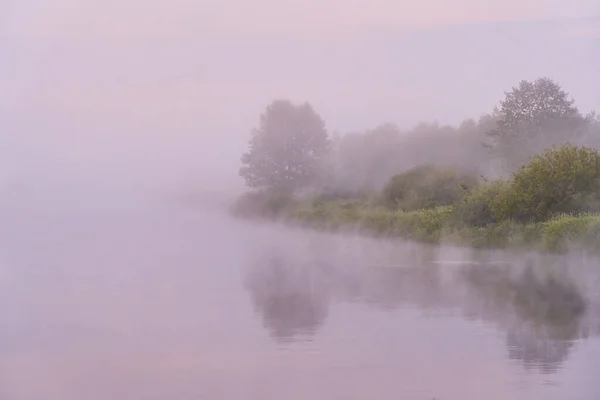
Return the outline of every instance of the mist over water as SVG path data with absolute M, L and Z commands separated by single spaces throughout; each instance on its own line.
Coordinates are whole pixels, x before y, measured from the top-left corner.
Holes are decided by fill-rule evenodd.
M 137 399 L 310 400 L 356 399 L 473 400 L 597 399 L 600 389 L 596 376 L 600 366 L 600 258 L 574 252 L 561 256 L 475 250 L 318 233 L 271 223 L 244 222 L 228 216 L 228 205 L 245 190 L 238 173 L 243 152 L 265 106 L 278 97 L 310 102 L 326 123 L 326 133 L 338 143 L 347 142 L 335 167 L 340 190 L 379 189 L 394 174 L 425 162 L 458 163 L 467 170 L 488 160 L 478 141 L 491 122 L 494 104 L 517 82 L 547 76 L 563 84 L 583 114 L 599 109 L 600 11 L 596 0 L 577 0 L 568 4 L 541 0 L 463 1 L 461 8 L 444 1 L 328 1 L 318 7 L 306 1 L 138 1 L 9 0 L 0 3 L 0 400 L 133 400 Z M 598 149 L 598 135 L 585 138 Z
M 600 303 L 596 292 L 598 260 L 575 254 L 560 257 L 423 246 L 396 241 L 387 242 L 350 236 L 327 235 L 266 224 L 250 224 L 230 219 L 227 215 L 142 196 L 116 202 L 80 194 L 59 206 L 43 207 L 37 202 L 18 202 L 2 207 L 0 289 L 3 328 L 0 339 L 2 397 L 7 399 L 202 398 L 249 399 L 413 398 L 418 399 L 529 399 L 596 398 L 595 370 L 600 363 Z

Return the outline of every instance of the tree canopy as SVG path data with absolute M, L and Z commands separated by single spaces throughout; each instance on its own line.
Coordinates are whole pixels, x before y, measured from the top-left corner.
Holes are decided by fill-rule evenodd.
M 248 151 L 242 155 L 240 174 L 245 180 L 248 187 L 255 189 L 271 189 L 286 192 L 293 192 L 319 183 L 325 173 L 325 164 L 330 144 L 324 121 L 308 103 L 296 105 L 287 100 L 275 100 L 269 105 L 261 116 L 259 126 L 253 130 Z
M 532 82 L 523 80 L 509 92 L 506 92 L 498 110 L 499 118 L 495 126 L 488 134 L 494 139 L 493 148 L 497 155 L 506 160 L 511 168 L 525 163 L 531 155 L 553 144 L 577 140 L 584 132 L 587 121 L 582 116 L 567 92 L 562 89 L 560 85 L 549 78 L 543 77 Z
M 274 100 L 260 116 L 259 125 L 253 130 L 248 150 L 242 157 L 241 175 L 250 189 L 276 189 L 282 192 L 290 193 L 317 185 L 329 194 L 346 196 L 367 195 L 383 188 L 392 176 L 402 173 L 418 165 L 454 166 L 462 173 L 495 179 L 508 177 L 534 155 L 555 144 L 571 143 L 600 149 L 600 117 L 593 112 L 583 116 L 568 93 L 556 82 L 549 78 L 540 78 L 536 80 L 518 82 L 504 97 L 494 109 L 478 118 L 465 120 L 456 127 L 432 122 L 424 122 L 405 130 L 392 123 L 381 124 L 362 131 L 334 136 L 330 142 L 323 120 L 308 103 L 294 104 L 287 100 Z M 483 144 L 491 151 L 485 151 Z

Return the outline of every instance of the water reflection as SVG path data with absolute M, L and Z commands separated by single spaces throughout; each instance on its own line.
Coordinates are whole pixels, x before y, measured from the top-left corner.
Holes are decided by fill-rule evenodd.
M 271 254 L 253 268 L 246 285 L 252 295 L 252 300 L 255 310 L 262 316 L 263 324 L 269 331 L 272 337 L 278 341 L 287 341 L 302 338 L 309 338 L 324 322 L 327 316 L 329 302 L 328 287 L 316 268 L 308 268 L 294 264 L 280 254 Z
M 588 302 L 569 276 L 558 277 L 546 274 L 536 274 L 529 264 L 523 271 L 516 274 L 508 267 L 472 267 L 461 270 L 460 274 L 469 292 L 469 304 L 480 306 L 471 307 L 469 311 L 481 319 L 494 322 L 498 328 L 506 333 L 506 342 L 509 358 L 520 362 L 528 369 L 534 368 L 543 373 L 552 373 L 557 371 L 567 358 L 576 340 L 589 336 L 589 327 L 584 317 Z
M 424 247 L 417 251 L 414 247 L 401 253 L 400 262 L 397 253 L 385 262 L 373 263 L 372 255 L 351 250 L 341 251 L 333 245 L 331 251 L 310 252 L 268 251 L 253 259 L 248 272 L 247 286 L 256 309 L 274 339 L 291 341 L 310 338 L 326 321 L 330 301 L 360 303 L 381 311 L 400 312 L 405 308 L 446 316 L 457 316 L 465 320 L 477 320 L 492 324 L 503 334 L 509 358 L 518 362 L 525 368 L 549 374 L 559 370 L 578 340 L 600 334 L 597 322 L 598 308 L 596 303 L 591 303 L 578 283 L 566 274 L 558 275 L 544 263 L 520 262 L 513 260 L 509 263 L 492 262 L 480 254 L 461 263 L 439 262 L 440 252 Z

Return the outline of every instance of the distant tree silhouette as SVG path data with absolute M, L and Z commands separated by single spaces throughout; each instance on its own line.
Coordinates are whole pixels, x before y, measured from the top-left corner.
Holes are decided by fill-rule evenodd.
M 523 80 L 510 91 L 505 93 L 505 98 L 501 102 L 498 112 L 499 116 L 495 127 L 487 133 L 491 137 L 494 154 L 504 160 L 508 169 L 512 169 L 526 162 L 530 156 L 554 144 L 569 141 L 575 141 L 584 134 L 587 123 L 586 119 L 581 115 L 574 102 L 559 84 L 547 77 L 543 77 L 532 82 Z
M 259 127 L 255 129 L 249 142 L 249 149 L 241 158 L 242 166 L 239 173 L 245 180 L 248 187 L 255 189 L 271 189 L 287 192 L 293 192 L 311 185 L 317 184 L 324 174 L 324 167 L 330 144 L 324 121 L 307 102 L 297 106 L 286 100 L 275 100 L 267 108 L 265 112 L 261 115 Z

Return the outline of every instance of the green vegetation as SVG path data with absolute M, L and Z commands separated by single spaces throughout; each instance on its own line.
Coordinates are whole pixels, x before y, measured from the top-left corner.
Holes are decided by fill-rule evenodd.
M 403 173 L 394 175 L 383 189 L 382 198 L 389 208 L 398 208 L 404 211 L 410 211 L 448 205 L 452 204 L 464 197 L 466 192 L 477 185 L 477 179 L 471 175 L 462 174 L 455 168 L 443 167 L 428 165 L 413 168 Z
M 535 220 L 544 220 L 561 213 L 579 213 L 600 210 L 600 154 L 595 150 L 585 147 L 578 147 L 570 145 L 565 145 L 546 150 L 542 153 L 534 156 L 529 163 L 522 167 L 515 173 L 511 183 L 510 197 L 506 199 L 503 210 L 498 211 L 505 218 L 512 218 L 520 221 Z
M 298 198 L 268 192 L 248 194 L 241 198 L 235 206 L 238 214 L 282 219 L 291 223 L 322 230 L 355 230 L 363 234 L 396 237 L 432 243 L 446 243 L 479 247 L 503 248 L 508 247 L 560 252 L 575 248 L 600 251 L 600 204 L 591 189 L 600 179 L 600 169 L 578 168 L 591 160 L 600 160 L 600 154 L 588 148 L 566 144 L 546 151 L 515 173 L 511 179 L 475 183 L 473 176 L 467 179 L 469 185 L 444 169 L 428 169 L 429 174 L 439 174 L 436 178 L 421 179 L 409 190 L 408 203 L 404 203 L 403 190 L 394 191 L 390 188 L 403 187 L 404 180 L 422 173 L 423 169 L 419 167 L 392 178 L 381 194 L 359 199 L 343 199 L 318 196 Z M 571 170 L 552 162 L 571 156 Z M 567 189 L 545 191 L 539 188 L 563 188 Z M 590 182 L 578 186 L 578 179 Z M 400 199 L 393 206 L 389 199 Z M 448 180 L 440 181 L 444 177 Z
M 543 77 L 533 82 L 524 81 L 507 93 L 499 109 L 475 122 L 466 120 L 458 129 L 423 124 L 403 136 L 394 124 L 385 124 L 365 133 L 329 138 L 323 121 L 308 104 L 297 106 L 281 100 L 272 103 L 261 117 L 259 128 L 254 131 L 240 173 L 253 191 L 241 197 L 232 210 L 239 216 L 283 219 L 288 222 L 323 230 L 356 230 L 365 234 L 398 237 L 432 243 L 448 243 L 478 247 L 512 247 L 559 252 L 574 248 L 600 252 L 600 153 L 584 143 L 600 143 L 600 121 L 594 112 L 583 118 L 571 98 L 553 81 Z M 497 179 L 487 180 L 483 175 L 495 175 Z M 459 147 L 467 152 L 456 152 Z

